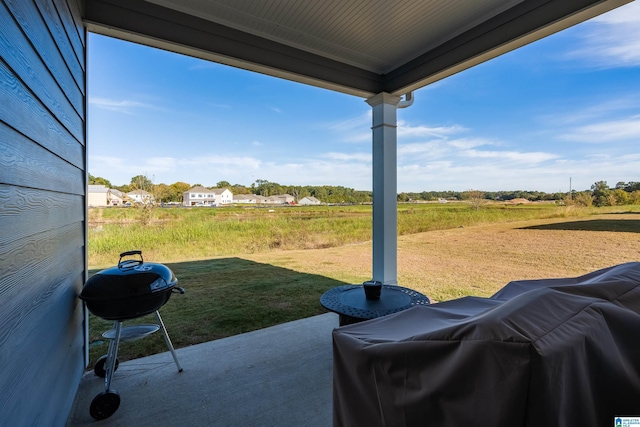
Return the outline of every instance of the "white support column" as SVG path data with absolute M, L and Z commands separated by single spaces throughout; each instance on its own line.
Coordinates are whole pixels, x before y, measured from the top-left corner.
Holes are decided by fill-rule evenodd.
M 388 285 L 397 285 L 397 108 L 402 98 L 384 92 L 371 97 L 366 101 L 372 108 L 373 118 L 372 122 L 373 186 L 373 279 Z

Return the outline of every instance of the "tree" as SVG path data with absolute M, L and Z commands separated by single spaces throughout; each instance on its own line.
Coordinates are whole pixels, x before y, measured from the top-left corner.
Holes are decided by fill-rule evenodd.
M 277 183 L 270 182 L 267 180 L 259 179 L 250 187 L 254 190 L 255 194 L 261 195 L 266 197 L 267 196 L 282 194 L 283 190 L 281 185 Z
M 586 191 L 582 191 L 584 192 L 580 192 L 574 193 L 573 198 L 573 202 L 578 206 L 587 207 L 592 206 L 593 202 L 593 198 L 591 194 Z
M 191 185 L 187 183 L 183 182 L 177 182 L 170 185 L 172 192 L 171 201 L 176 202 L 183 202 L 183 194 L 188 191 L 191 187 Z
M 608 186 L 606 181 L 598 181 L 591 186 L 593 200 L 593 204 L 598 207 L 610 205 L 612 200 L 610 197 L 611 191 Z
M 284 187 L 285 192 L 291 195 L 295 198 L 296 202 L 305 197 L 309 196 L 311 194 L 310 193 L 307 188 L 303 187 L 294 186 Z
M 156 202 L 162 203 L 172 201 L 173 192 L 170 186 L 163 183 L 161 183 L 154 186 L 154 195 L 156 198 Z
M 96 177 L 90 174 L 88 176 L 88 184 L 91 185 L 103 185 L 108 188 L 112 188 L 112 185 L 110 181 L 104 178 L 100 177 Z
M 622 205 L 629 204 L 630 198 L 630 193 L 629 193 L 622 189 L 618 188 L 616 188 L 612 193 L 616 205 Z
M 131 179 L 131 186 L 133 191 L 140 190 L 148 193 L 148 196 L 144 195 L 137 201 L 136 206 L 140 211 L 140 217 L 139 217 L 141 224 L 146 225 L 150 223 L 153 217 L 156 200 L 160 200 L 160 198 L 156 192 L 156 187 L 153 183 L 152 180 L 145 175 L 137 175 Z
M 131 177 L 130 186 L 136 189 L 147 191 L 154 186 L 152 180 L 145 175 L 137 175 L 132 178 Z
M 229 189 L 234 195 L 243 194 L 247 194 L 252 193 L 250 189 L 240 184 L 234 184 L 229 187 Z
M 402 192 L 398 194 L 397 199 L 398 202 L 407 202 L 411 200 L 411 197 L 406 193 Z
M 485 201 L 484 192 L 477 190 L 469 190 L 463 193 L 463 199 L 470 201 L 472 206 L 475 210 L 479 210 L 479 209 L 484 202 Z
M 227 188 L 231 187 L 231 184 L 227 181 L 220 181 L 216 184 L 216 188 Z

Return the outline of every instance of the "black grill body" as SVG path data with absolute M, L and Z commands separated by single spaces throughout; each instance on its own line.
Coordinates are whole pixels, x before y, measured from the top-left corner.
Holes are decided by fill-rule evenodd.
M 184 289 L 175 286 L 178 281 L 172 271 L 162 264 L 144 263 L 141 251 L 136 250 L 122 253 L 117 266 L 98 272 L 87 281 L 79 297 L 85 302 L 88 310 L 95 315 L 104 319 L 114 321 L 113 329 L 104 333 L 102 336 L 110 340 L 108 352 L 96 361 L 94 371 L 96 375 L 105 379 L 104 391 L 98 394 L 93 400 L 90 407 L 90 413 L 93 418 L 100 420 L 110 417 L 120 406 L 120 394 L 111 387 L 111 379 L 118 366 L 117 353 L 120 341 L 133 341 L 144 337 L 158 330 L 162 331 L 165 341 L 179 372 L 182 370 L 175 351 L 158 310 L 168 301 L 172 293 L 184 293 Z M 137 318 L 151 313 L 155 314 L 158 324 L 123 327 L 122 323 L 126 320 Z

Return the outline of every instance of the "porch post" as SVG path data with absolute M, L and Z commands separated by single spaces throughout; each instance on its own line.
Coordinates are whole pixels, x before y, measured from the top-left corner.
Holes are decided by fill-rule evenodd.
M 388 285 L 397 285 L 397 109 L 402 97 L 383 92 L 370 98 L 366 101 L 372 108 L 372 116 L 373 196 L 373 279 Z

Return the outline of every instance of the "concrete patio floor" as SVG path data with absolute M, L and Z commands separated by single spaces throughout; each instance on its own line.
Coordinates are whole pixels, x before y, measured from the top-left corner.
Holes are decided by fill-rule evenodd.
M 230 426 L 327 427 L 332 425 L 332 329 L 338 326 L 338 316 L 332 312 L 317 316 L 177 350 L 178 359 L 184 370 L 180 374 L 169 352 L 154 355 L 121 363 L 112 380 L 111 387 L 119 392 L 121 399 L 120 407 L 111 417 L 101 421 L 94 420 L 89 413 L 90 403 L 97 394 L 104 390 L 104 380 L 89 372 L 83 376 L 67 426 Z

